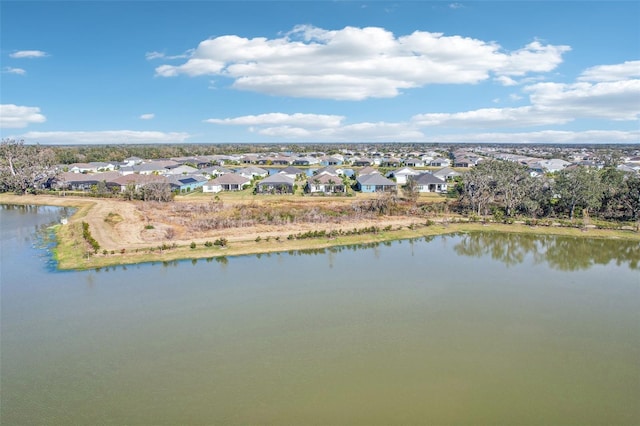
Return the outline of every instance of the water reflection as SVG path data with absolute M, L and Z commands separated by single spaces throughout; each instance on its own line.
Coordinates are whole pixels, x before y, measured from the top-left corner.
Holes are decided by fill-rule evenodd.
M 480 257 L 488 255 L 508 266 L 512 266 L 522 263 L 527 256 L 531 256 L 536 264 L 545 262 L 553 269 L 564 271 L 586 270 L 595 265 L 605 265 L 613 261 L 619 266 L 627 264 L 632 271 L 638 269 L 640 258 L 640 246 L 637 242 L 616 240 L 558 236 L 499 233 L 478 233 L 461 234 L 458 243 L 453 247 L 456 253 L 463 256 Z

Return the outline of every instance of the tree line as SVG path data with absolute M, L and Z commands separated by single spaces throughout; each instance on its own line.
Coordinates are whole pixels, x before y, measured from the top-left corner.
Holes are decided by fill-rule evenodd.
M 558 172 L 547 176 L 532 176 L 528 167 L 514 162 L 495 160 L 489 160 L 482 162 L 464 174 L 455 187 L 455 191 L 463 208 L 476 215 L 481 216 L 493 215 L 499 218 L 512 218 L 516 216 L 537 217 L 568 217 L 571 221 L 580 214 L 591 215 L 607 220 L 628 221 L 640 221 L 640 176 L 621 171 L 612 166 L 599 169 L 582 166 L 569 167 Z

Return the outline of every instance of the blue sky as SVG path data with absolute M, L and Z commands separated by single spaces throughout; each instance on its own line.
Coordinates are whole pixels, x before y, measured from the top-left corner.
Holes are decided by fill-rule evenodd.
M 0 130 L 2 138 L 24 139 L 26 143 L 57 144 L 128 143 L 387 142 L 640 143 L 640 1 L 475 1 L 471 2 L 421 1 L 69 1 L 1 1 L 1 42 Z

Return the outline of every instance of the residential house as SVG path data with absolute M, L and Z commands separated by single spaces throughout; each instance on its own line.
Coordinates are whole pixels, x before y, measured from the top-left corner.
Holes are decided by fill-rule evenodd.
M 340 157 L 336 156 L 325 156 L 320 159 L 320 165 L 325 166 L 336 166 L 341 165 L 344 163 L 344 159 Z
M 213 166 L 202 169 L 201 171 L 203 174 L 215 177 L 221 176 L 221 175 L 233 173 L 233 171 L 224 167 L 220 166 Z
M 394 157 L 386 157 L 381 159 L 380 165 L 384 167 L 399 167 L 402 163 L 403 162 L 399 159 Z
M 327 194 L 344 193 L 346 192 L 346 188 L 342 181 L 342 179 L 336 175 L 332 175 L 325 173 L 308 178 L 304 190 L 308 193 L 322 193 Z
M 417 186 L 418 192 L 423 193 L 428 193 L 432 192 L 439 193 L 447 193 L 447 185 L 446 181 L 429 173 L 421 173 L 420 175 L 414 176 L 408 178 L 414 180 Z
M 362 176 L 372 174 L 380 174 L 380 172 L 376 168 L 369 166 L 370 167 L 365 167 L 362 169 L 358 171 L 358 176 Z
M 120 190 L 122 191 L 126 190 L 127 186 L 132 185 L 135 189 L 139 189 L 150 183 L 160 183 L 169 184 L 168 178 L 159 175 L 147 174 L 131 174 L 127 175 L 121 176 L 111 181 L 120 186 Z
M 356 189 L 364 193 L 387 192 L 393 192 L 397 190 L 397 184 L 378 173 L 372 173 L 370 174 L 362 175 L 357 178 Z
M 241 191 L 251 184 L 251 179 L 234 173 L 230 173 L 228 174 L 223 174 L 212 180 L 206 182 L 203 188 L 203 192 L 208 193 L 217 193 L 223 191 Z
M 425 167 L 425 161 L 419 158 L 409 158 L 404 161 L 405 165 L 409 167 Z
M 552 173 L 557 172 L 562 170 L 571 164 L 570 162 L 560 159 L 549 159 L 547 160 L 541 160 L 531 165 L 531 169 L 540 173 Z
M 278 171 L 278 174 L 283 174 L 295 180 L 298 177 L 302 177 L 306 175 L 306 173 L 304 170 L 291 166 L 290 166 Z
M 314 172 L 316 176 L 323 175 L 321 174 L 326 174 L 334 176 L 342 176 L 345 174 L 344 169 L 333 166 L 328 166 L 319 169 Z
M 168 177 L 168 181 L 170 185 L 171 191 L 182 192 L 189 192 L 193 191 L 202 186 L 207 182 L 206 178 L 200 175 L 191 174 L 193 175 L 172 175 Z
M 253 166 L 250 166 L 236 171 L 236 173 L 247 178 L 252 179 L 255 177 L 261 178 L 265 177 L 269 175 L 269 172 L 265 169 Z
M 457 177 L 462 175 L 461 173 L 454 170 L 448 167 L 444 167 L 432 173 L 435 176 L 446 181 L 452 181 Z
M 373 165 L 374 165 L 374 161 L 370 159 L 364 158 L 358 158 L 353 160 L 352 165 L 356 167 L 369 167 Z
M 301 157 L 295 158 L 292 164 L 295 166 L 307 166 L 319 164 L 319 160 L 316 158 L 311 156 L 307 156 L 305 157 Z
M 451 166 L 451 161 L 448 159 L 440 157 L 436 157 L 428 164 L 432 167 L 447 167 Z
M 294 191 L 295 180 L 286 175 L 281 173 L 279 173 L 270 176 L 264 179 L 257 183 L 256 192 L 262 194 L 292 194 Z
M 73 163 L 68 166 L 68 171 L 74 173 L 82 173 L 97 172 L 97 168 L 88 163 Z
M 118 186 L 113 181 L 121 175 L 115 171 L 109 172 L 93 173 L 87 173 L 65 172 L 59 174 L 55 179 L 53 186 L 58 189 L 62 189 L 84 191 L 91 190 L 92 187 L 98 185 L 101 181 L 108 187 Z
M 385 177 L 391 178 L 395 178 L 397 184 L 402 185 L 406 184 L 408 177 L 412 176 L 416 176 L 420 174 L 420 173 L 408 167 L 397 169 L 388 173 Z
M 129 157 L 123 160 L 123 165 L 125 166 L 129 166 L 129 167 L 140 164 L 143 162 L 143 159 L 138 157 L 132 156 L 133 157 Z
M 164 174 L 167 175 L 182 175 L 193 174 L 199 171 L 199 169 L 190 165 L 185 164 L 170 168 L 168 168 Z

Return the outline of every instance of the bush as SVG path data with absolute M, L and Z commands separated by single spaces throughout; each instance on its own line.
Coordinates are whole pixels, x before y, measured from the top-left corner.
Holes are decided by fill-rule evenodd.
M 195 249 L 196 248 L 196 244 L 195 242 L 191 242 L 190 247 L 191 249 Z

